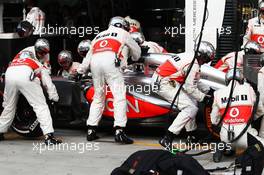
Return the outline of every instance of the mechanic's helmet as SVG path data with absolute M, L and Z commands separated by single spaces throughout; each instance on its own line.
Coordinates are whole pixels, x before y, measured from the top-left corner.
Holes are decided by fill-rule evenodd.
M 259 14 L 264 14 L 264 1 L 261 1 L 259 4 Z
M 225 76 L 226 85 L 227 85 L 231 82 L 230 81 L 234 79 L 234 80 L 236 80 L 241 84 L 245 83 L 244 82 L 244 77 L 241 69 L 236 69 L 235 76 L 234 73 L 234 69 L 230 69 L 230 71 L 229 69 Z M 233 77 L 234 75 L 234 78 Z
M 68 70 L 72 64 L 73 61 L 72 54 L 71 52 L 67 50 L 65 50 L 61 51 L 58 55 L 58 59 L 57 57 L 58 63 L 63 69 Z
M 214 46 L 209 42 L 205 41 L 201 41 L 200 46 L 199 48 L 197 57 L 198 61 L 201 61 L 203 63 L 207 63 L 214 59 L 215 55 L 215 51 L 216 53 Z M 196 44 L 196 46 L 195 49 L 197 46 Z
M 131 30 L 130 29 L 130 25 L 129 22 L 124 19 L 123 17 L 117 16 L 112 18 L 111 19 L 109 23 L 109 26 L 113 26 L 121 28 L 127 31 Z
M 30 23 L 27 21 L 21 21 L 18 25 L 16 30 L 19 36 L 22 37 L 27 37 L 31 35 L 32 35 L 34 28 L 31 23 Z
M 258 42 L 253 41 L 249 41 L 245 44 L 244 49 L 246 55 L 253 54 L 261 54 L 261 48 L 260 44 L 256 43 Z
M 140 32 L 134 32 L 130 34 L 133 39 L 140 45 L 144 43 L 143 42 L 145 41 L 145 39 L 144 35 Z
M 50 49 L 49 43 L 48 40 L 41 38 L 39 40 L 38 38 L 36 42 L 35 43 L 34 48 L 35 46 L 36 55 L 40 57 L 42 57 L 47 54 L 49 53 Z
M 79 44 L 77 50 L 78 54 L 82 57 L 85 57 L 88 52 L 90 49 L 91 45 L 91 41 L 87 39 L 88 40 L 82 40 Z

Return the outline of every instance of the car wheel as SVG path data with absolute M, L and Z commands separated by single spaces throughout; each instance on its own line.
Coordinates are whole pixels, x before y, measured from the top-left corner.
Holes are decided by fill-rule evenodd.
M 211 118 L 210 114 L 212 110 L 212 107 L 210 106 L 205 106 L 204 109 L 204 122 L 206 127 L 209 132 L 213 137 L 213 138 L 218 139 L 220 138 L 220 134 L 219 136 L 220 131 L 220 129 L 219 131 L 220 127 L 216 128 L 216 127 L 212 125 Z
M 20 95 L 19 98 L 17 106 L 17 108 L 14 120 L 11 127 L 12 127 L 13 130 L 20 135 L 27 137 L 38 137 L 43 135 L 40 125 L 38 121 L 35 113 L 32 108 L 27 101 L 24 96 Z

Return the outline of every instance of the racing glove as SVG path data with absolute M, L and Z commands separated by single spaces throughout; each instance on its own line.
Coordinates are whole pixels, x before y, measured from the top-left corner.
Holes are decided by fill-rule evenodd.
M 213 96 L 207 95 L 206 95 L 203 100 L 203 103 L 207 106 L 212 106 L 213 102 Z
M 83 74 L 78 73 L 76 74 L 74 80 L 75 78 L 75 82 L 77 82 L 81 80 L 83 75 Z
M 140 46 L 141 48 L 141 55 L 147 55 L 148 53 L 149 47 L 147 46 Z
M 214 97 L 214 91 L 211 87 L 207 94 L 208 95 L 212 97 Z

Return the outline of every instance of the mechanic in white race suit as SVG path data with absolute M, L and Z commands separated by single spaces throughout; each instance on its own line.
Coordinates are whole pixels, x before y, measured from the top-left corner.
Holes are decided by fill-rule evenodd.
M 164 63 L 158 67 L 152 78 L 152 85 L 157 84 L 159 87 L 157 94 L 165 98 L 167 101 L 172 102 L 180 86 L 183 82 L 185 78 L 186 80 L 175 102 L 175 106 L 176 105 L 180 111 L 175 119 L 169 128 L 165 136 L 162 137 L 158 142 L 167 149 L 172 149 L 172 144 L 174 136 L 179 134 L 184 126 L 188 133 L 187 142 L 194 142 L 198 139 L 195 138 L 195 131 L 197 127 L 195 120 L 195 117 L 198 111 L 197 101 L 209 100 L 211 97 L 202 92 L 197 86 L 200 74 L 200 65 L 210 62 L 214 58 L 215 50 L 212 44 L 206 41 L 202 41 L 199 49 L 198 55 L 195 61 L 188 77 L 186 77 L 187 72 L 194 56 L 194 53 L 190 53 L 182 54 L 181 57 L 177 56 L 170 58 Z
M 62 69 L 58 71 L 57 75 L 70 80 L 77 80 L 76 77 L 78 75 L 77 70 L 79 68 L 80 64 L 79 62 L 73 62 L 72 54 L 70 51 L 64 50 L 59 53 L 57 60 Z M 81 88 L 79 83 L 75 83 L 71 85 L 72 95 L 72 103 L 71 101 L 72 111 L 74 116 L 74 120 L 69 123 L 73 126 L 79 126 L 86 122 L 82 115 L 81 102 Z M 86 55 L 90 48 L 90 44 L 91 44 L 90 40 L 84 40 L 79 43 L 77 50 L 80 56 L 83 57 Z
M 259 4 L 259 12 L 258 16 L 248 20 L 248 26 L 245 34 L 243 38 L 243 45 L 244 45 L 249 41 L 254 41 L 260 44 L 262 48 L 261 47 L 261 52 L 264 52 L 264 3 L 262 0 Z
M 248 41 L 244 46 L 243 50 L 242 50 L 238 52 L 237 63 L 237 68 L 242 69 L 243 69 L 243 57 L 246 53 L 246 55 L 251 54 L 261 54 L 261 47 L 257 42 L 253 41 Z M 235 60 L 235 58 L 236 52 L 231 52 L 226 55 L 219 60 L 214 67 L 215 68 L 226 73 L 229 70 L 234 68 Z
M 254 104 L 256 100 L 256 95 L 252 87 L 248 83 L 244 81 L 244 78 L 240 69 L 237 69 L 235 73 L 234 80 L 234 87 L 231 102 L 229 106 L 222 122 L 220 134 L 220 138 L 222 142 L 229 143 L 239 135 L 246 126 L 249 121 L 252 114 Z M 217 125 L 220 121 L 223 115 L 227 105 L 230 92 L 232 84 L 234 72 L 234 69 L 230 69 L 226 75 L 226 84 L 229 86 L 219 89 L 214 92 L 214 101 L 212 106 L 211 117 L 211 121 L 213 125 Z M 240 148 L 244 149 L 247 148 L 247 132 L 254 136 L 263 143 L 264 140 L 257 136 L 258 134 L 257 130 L 249 126 L 245 134 L 237 140 L 238 141 L 233 142 L 231 146 L 233 150 L 236 148 Z M 254 115 L 255 119 L 264 114 L 264 109 L 262 103 L 258 103 L 256 114 Z M 220 156 L 224 150 L 219 150 L 220 153 L 214 155 Z
M 45 21 L 45 13 L 38 7 L 32 7 L 28 14 L 27 15 L 25 20 L 32 24 L 32 25 L 34 28 L 33 34 L 36 35 L 43 34 Z
M 64 78 L 68 79 L 72 79 L 77 73 L 77 70 L 80 64 L 79 62 L 73 62 L 72 54 L 71 52 L 67 50 L 63 50 L 58 54 L 58 58 L 57 59 L 58 63 L 62 68 L 62 69 L 58 71 L 58 75 L 60 76 L 60 75 Z
M 33 55 L 34 59 L 39 60 L 48 71 L 50 75 L 51 73 L 50 56 L 49 54 L 50 50 L 49 41 L 43 38 L 38 38 L 40 39 L 37 39 L 34 45 L 35 46 L 30 46 L 26 48 L 19 52 L 25 51 L 29 51 L 34 54 Z
M 41 86 L 41 82 L 46 89 L 50 100 L 56 102 L 60 99 L 57 93 L 56 88 L 53 83 L 47 71 L 39 61 L 40 60 L 35 59 L 33 53 L 28 51 L 24 51 L 17 54 L 10 64 L 5 74 L 5 83 L 4 98 L 3 105 L 4 109 L 0 117 L 0 134 L 1 139 L 4 139 L 3 135 L 8 129 L 12 123 L 15 116 L 17 102 L 20 93 L 24 96 L 32 107 L 35 112 L 41 128 L 45 137 L 45 142 L 47 145 L 52 144 L 58 144 L 62 142 L 56 139 L 53 134 L 54 132 L 51 115 Z
M 94 94 L 90 109 L 89 117 L 87 121 L 88 129 L 87 140 L 89 141 L 97 139 L 96 133 L 96 129 L 102 116 L 103 111 L 105 106 L 105 102 L 106 82 L 108 85 L 113 95 L 114 99 L 113 106 L 114 104 L 114 115 L 115 141 L 122 143 L 129 144 L 134 143 L 132 139 L 126 136 L 124 132 L 124 128 L 126 127 L 127 120 L 126 111 L 127 107 L 126 98 L 126 91 L 123 77 L 119 67 L 120 61 L 127 55 L 123 55 L 122 49 L 126 47 L 128 48 L 133 60 L 136 61 L 140 58 L 141 52 L 140 48 L 136 42 L 132 38 L 128 32 L 129 28 L 129 24 L 124 18 L 120 17 L 114 17 L 110 20 L 108 29 L 100 33 L 96 36 L 92 42 L 91 48 L 79 69 L 78 68 L 78 73 L 83 73 L 87 70 L 90 64 L 93 81 L 94 89 Z

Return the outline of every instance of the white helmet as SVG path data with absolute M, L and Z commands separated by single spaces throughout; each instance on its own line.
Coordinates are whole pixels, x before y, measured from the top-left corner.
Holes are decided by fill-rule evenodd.
M 145 38 L 143 34 L 139 32 L 134 32 L 130 34 L 133 39 L 140 45 L 144 43 L 143 42 L 145 41 Z
M 82 40 L 78 45 L 77 50 L 78 54 L 82 57 L 85 57 L 88 52 L 90 49 L 91 45 L 91 41 L 87 39 L 88 40 Z
M 251 54 L 261 54 L 261 48 L 260 44 L 254 41 L 249 41 L 245 44 L 244 49 L 246 55 Z
M 72 54 L 71 52 L 67 50 L 65 50 L 61 51 L 58 55 L 58 59 L 57 57 L 58 64 L 66 70 L 69 69 L 73 61 Z
M 129 22 L 124 19 L 123 17 L 117 16 L 112 18 L 111 19 L 109 23 L 109 26 L 113 26 L 121 28 L 127 31 L 131 30 L 130 29 L 130 25 Z
M 49 54 L 50 48 L 48 40 L 41 38 L 40 39 L 36 39 L 38 40 L 36 41 L 34 46 L 35 48 L 36 54 L 42 56 L 46 55 L 48 52 Z
M 244 82 L 244 77 L 242 72 L 241 69 L 236 69 L 235 76 L 234 73 L 234 69 L 231 69 L 226 73 L 225 78 L 226 85 L 228 85 L 230 81 L 234 79 L 234 80 L 236 80 L 241 84 L 245 83 Z M 234 78 L 233 77 L 234 75 Z
M 198 51 L 198 55 L 197 59 L 203 61 L 201 62 L 205 63 L 209 62 L 214 59 L 215 55 L 215 51 L 216 53 L 214 46 L 209 42 L 205 41 L 201 41 L 200 46 Z M 196 44 L 196 46 L 195 49 L 197 46 Z

